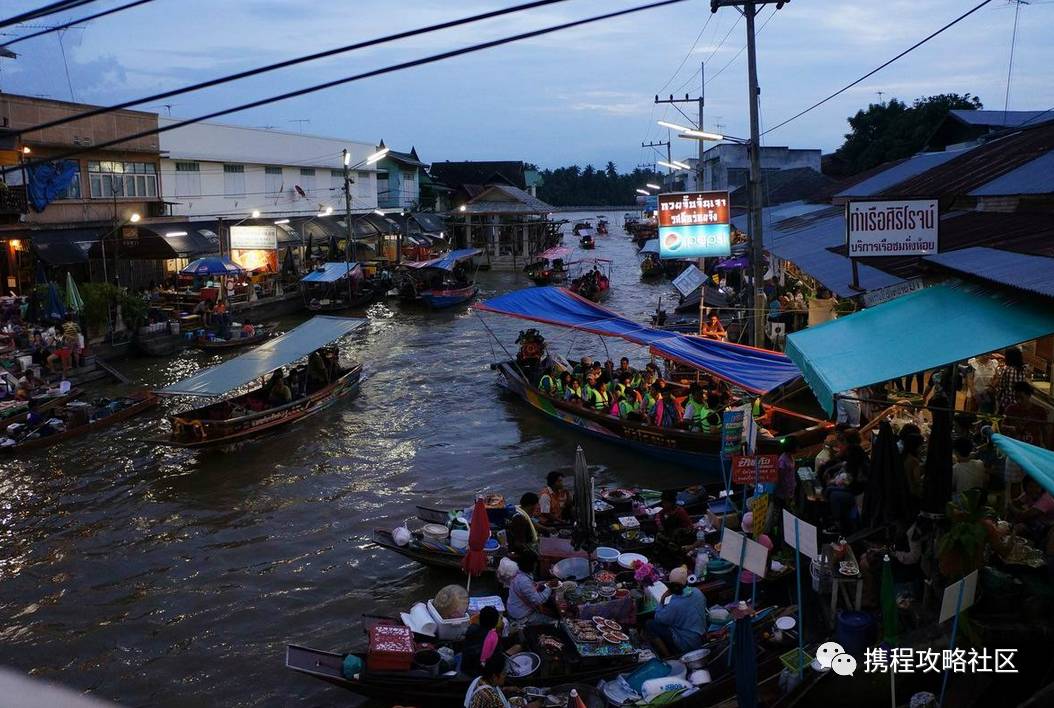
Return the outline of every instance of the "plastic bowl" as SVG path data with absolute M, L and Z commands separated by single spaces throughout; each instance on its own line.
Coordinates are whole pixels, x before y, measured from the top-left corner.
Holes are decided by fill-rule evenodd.
M 597 560 L 604 563 L 612 563 L 617 561 L 620 554 L 619 550 L 614 548 L 601 546 L 596 548 L 595 553 Z

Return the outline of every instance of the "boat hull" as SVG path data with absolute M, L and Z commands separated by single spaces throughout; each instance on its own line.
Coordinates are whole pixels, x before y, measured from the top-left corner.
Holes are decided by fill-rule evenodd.
M 133 417 L 157 405 L 158 397 L 152 393 L 144 393 L 136 397 L 140 400 L 134 404 L 122 409 L 111 415 L 57 434 L 33 439 L 17 445 L 0 448 L 0 454 L 17 454 L 50 447 L 70 439 L 75 438 L 94 431 L 103 429 Z
M 462 288 L 424 291 L 420 293 L 420 298 L 426 305 L 432 309 L 444 309 L 456 306 L 467 302 L 475 297 L 478 293 L 478 288 L 475 284 Z
M 358 392 L 362 379 L 362 366 L 357 365 L 330 385 L 302 398 L 279 407 L 225 420 L 186 419 L 185 415 L 172 417 L 173 434 L 156 442 L 176 447 L 198 449 L 231 445 L 266 434 L 301 421 L 326 409 L 344 398 L 352 396 Z M 176 431 L 190 428 L 194 431 L 185 435 L 177 435 Z
M 199 338 L 192 343 L 193 348 L 206 351 L 224 351 L 259 344 L 273 337 L 275 333 L 271 331 L 270 331 L 250 337 L 245 337 L 228 340 L 215 340 L 211 341 L 204 338 Z

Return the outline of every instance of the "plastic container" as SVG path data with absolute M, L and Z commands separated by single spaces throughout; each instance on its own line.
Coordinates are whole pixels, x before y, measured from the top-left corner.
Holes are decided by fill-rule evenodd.
M 424 649 L 416 652 L 413 657 L 413 669 L 425 672 L 428 676 L 438 676 L 442 658 L 438 651 L 430 649 Z
M 670 675 L 671 667 L 665 662 L 657 658 L 653 658 L 625 676 L 625 680 L 634 691 L 641 693 L 644 682 L 653 679 L 666 677 Z
M 444 640 L 460 640 L 464 638 L 470 623 L 470 617 L 466 612 L 465 616 L 449 619 L 444 619 L 435 608 L 432 600 L 428 600 L 427 605 L 430 616 L 436 624 L 436 638 Z
M 848 654 L 862 660 L 866 648 L 870 646 L 874 639 L 876 625 L 874 617 L 868 613 L 853 611 L 842 611 L 837 616 L 834 640 L 840 644 Z
M 450 534 L 450 545 L 456 549 L 463 550 L 467 548 L 468 546 L 470 531 L 462 529 L 453 529 Z
M 598 561 L 602 563 L 613 563 L 617 561 L 620 554 L 620 550 L 613 548 L 600 546 L 595 549 L 595 554 Z
M 590 569 L 590 563 L 588 559 L 579 557 L 564 558 L 553 565 L 551 571 L 554 576 L 562 580 L 567 579 L 582 579 L 587 578 L 591 574 Z

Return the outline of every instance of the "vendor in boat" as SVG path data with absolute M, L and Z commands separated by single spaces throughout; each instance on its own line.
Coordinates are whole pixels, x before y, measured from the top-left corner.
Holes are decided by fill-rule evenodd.
M 274 374 L 268 385 L 267 398 L 268 403 L 274 406 L 280 406 L 292 401 L 292 391 L 281 369 L 277 369 Z
M 483 668 L 488 661 L 496 653 L 501 656 L 501 639 L 497 629 L 500 623 L 501 615 L 495 607 L 488 605 L 482 608 L 478 616 L 478 621 L 470 626 L 466 633 L 462 653 L 460 671 L 468 676 L 478 676 L 483 672 Z
M 538 530 L 534 523 L 533 518 L 537 513 L 539 502 L 539 496 L 531 492 L 527 492 L 521 496 L 520 502 L 506 525 L 506 535 L 510 554 L 517 558 L 526 553 L 537 553 L 538 545 Z
M 36 370 L 32 367 L 27 367 L 22 377 L 17 380 L 17 384 L 18 388 L 25 388 L 31 394 L 36 391 L 47 386 L 47 384 L 43 379 L 36 375 Z
M 700 334 L 704 337 L 720 341 L 727 341 L 727 332 L 720 321 L 719 317 L 715 312 L 709 315 L 708 321 L 703 324 Z
M 309 387 L 313 389 L 323 388 L 330 383 L 330 377 L 328 368 L 320 350 L 315 350 L 308 356 L 308 379 Z
M 691 546 L 696 540 L 693 522 L 686 510 L 678 504 L 676 490 L 663 490 L 660 502 L 660 510 L 656 516 L 658 531 L 654 545 L 657 558 L 669 567 L 683 562 L 685 548 Z
M 475 679 L 469 686 L 465 697 L 464 708 L 510 708 L 511 704 L 505 694 L 503 688 L 505 682 L 507 669 L 507 660 L 505 655 L 501 653 L 496 653 L 482 666 L 482 675 Z M 526 704 L 527 708 L 539 708 L 543 705 L 539 699 Z
M 552 596 L 552 590 L 541 583 L 537 583 L 534 578 L 538 560 L 537 553 L 524 551 L 516 562 L 511 561 L 516 567 L 515 574 L 507 564 L 505 573 L 499 568 L 499 580 L 505 583 L 509 590 L 507 606 L 507 614 L 511 620 L 520 624 L 548 624 L 553 622 L 554 618 L 548 610 L 547 606 Z M 502 559 L 502 564 L 509 559 Z
M 707 624 L 707 602 L 701 591 L 688 585 L 688 570 L 684 565 L 671 570 L 666 584 L 668 589 L 659 602 L 655 612 L 655 617 L 646 623 L 646 631 L 662 656 L 670 656 L 682 654 L 703 647 Z
M 564 473 L 557 471 L 552 471 L 547 476 L 545 486 L 539 495 L 538 513 L 542 525 L 551 526 L 563 524 L 568 520 L 572 507 L 571 493 L 564 486 Z

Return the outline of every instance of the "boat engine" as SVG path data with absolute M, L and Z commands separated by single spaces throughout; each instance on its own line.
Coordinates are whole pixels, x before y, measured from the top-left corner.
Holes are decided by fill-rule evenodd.
M 545 339 L 538 330 L 532 328 L 519 333 L 516 343 L 520 346 L 517 356 L 517 363 L 522 368 L 538 368 L 546 354 Z

